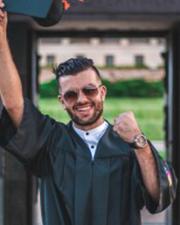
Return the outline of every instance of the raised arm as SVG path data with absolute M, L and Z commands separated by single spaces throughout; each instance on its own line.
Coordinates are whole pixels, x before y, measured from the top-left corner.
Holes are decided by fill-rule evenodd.
M 23 113 L 24 103 L 22 89 L 22 87 L 19 75 L 15 65 L 12 58 L 7 39 L 7 13 L 0 9 L 0 96 L 3 104 L 7 111 L 15 126 L 18 127 L 21 121 Z M 2 1 L 3 0 L 0 0 L 0 7 L 1 9 L 4 5 Z

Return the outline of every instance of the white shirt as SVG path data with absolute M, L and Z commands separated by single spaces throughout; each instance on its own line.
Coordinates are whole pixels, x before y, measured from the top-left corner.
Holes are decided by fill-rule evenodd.
M 94 159 L 95 154 L 97 147 L 97 145 L 101 137 L 102 137 L 106 130 L 108 126 L 108 124 L 105 120 L 101 125 L 93 129 L 86 131 L 83 130 L 78 128 L 73 124 L 73 128 L 76 132 L 84 141 L 88 146 L 92 156 L 92 159 Z

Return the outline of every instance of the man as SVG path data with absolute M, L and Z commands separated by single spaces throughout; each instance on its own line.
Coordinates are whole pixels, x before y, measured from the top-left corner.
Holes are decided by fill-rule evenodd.
M 91 60 L 86 58 L 71 59 L 59 65 L 55 71 L 59 86 L 59 99 L 72 119 L 68 125 L 57 122 L 47 116 L 42 115 L 32 104 L 29 100 L 23 98 L 22 89 L 18 73 L 12 60 L 7 41 L 6 32 L 7 16 L 5 12 L 0 11 L 0 93 L 4 108 L 0 124 L 0 143 L 3 148 L 16 156 L 32 173 L 41 178 L 41 195 L 43 225 L 140 225 L 140 210 L 145 204 L 151 213 L 159 212 L 166 208 L 173 200 L 175 196 L 176 181 L 172 170 L 165 161 L 161 160 L 154 148 L 142 133 L 132 112 L 126 112 L 117 118 L 113 126 L 103 119 L 103 104 L 106 94 L 106 87 L 102 85 L 99 73 Z M 1 1 L 0 7 L 4 6 Z

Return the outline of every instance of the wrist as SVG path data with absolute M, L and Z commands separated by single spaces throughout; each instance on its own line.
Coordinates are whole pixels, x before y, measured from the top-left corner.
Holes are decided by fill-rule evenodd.
M 131 146 L 131 147 L 137 150 L 142 149 L 144 149 L 148 147 L 148 142 L 146 136 L 142 133 L 138 133 L 140 134 L 135 135 L 132 142 L 128 144 Z

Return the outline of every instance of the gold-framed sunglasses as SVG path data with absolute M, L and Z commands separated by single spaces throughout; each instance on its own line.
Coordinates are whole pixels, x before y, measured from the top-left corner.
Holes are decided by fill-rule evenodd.
M 98 90 L 101 85 L 102 87 L 102 84 L 101 84 L 98 86 L 90 85 L 86 86 L 81 89 L 75 90 L 69 90 L 66 92 L 61 94 L 66 102 L 70 104 L 76 102 L 78 100 L 80 91 L 82 91 L 83 94 L 88 98 L 92 98 L 96 97 L 99 91 L 100 90 Z

